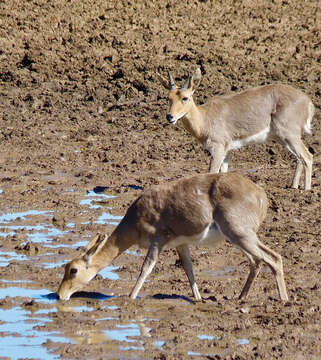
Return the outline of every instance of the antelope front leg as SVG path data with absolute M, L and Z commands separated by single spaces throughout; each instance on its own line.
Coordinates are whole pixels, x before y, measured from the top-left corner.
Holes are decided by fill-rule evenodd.
M 223 145 L 219 144 L 212 145 L 209 149 L 211 156 L 211 158 L 209 172 L 214 173 L 218 173 L 220 170 L 224 160 L 226 156 L 226 152 Z M 222 170 L 224 171 L 225 167 L 224 166 Z
M 183 268 L 189 280 L 192 291 L 194 296 L 197 301 L 201 301 L 202 299 L 200 294 L 194 277 L 192 263 L 190 255 L 189 247 L 186 245 L 181 245 L 176 248 L 178 252 Z
M 161 244 L 160 243 L 155 241 L 150 246 L 148 252 L 146 256 L 139 276 L 133 289 L 130 294 L 130 299 L 135 299 L 137 296 L 143 284 L 147 277 L 151 272 L 157 261 L 162 248 Z
M 226 172 L 228 171 L 229 163 L 229 152 L 227 152 L 224 159 L 220 169 L 220 172 Z

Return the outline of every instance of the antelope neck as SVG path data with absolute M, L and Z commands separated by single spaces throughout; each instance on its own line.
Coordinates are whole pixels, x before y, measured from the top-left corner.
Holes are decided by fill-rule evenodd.
M 203 115 L 199 108 L 193 103 L 188 113 L 184 116 L 183 120 L 183 124 L 187 131 L 188 131 L 196 138 L 200 140 L 203 136 L 204 123 L 203 116 Z

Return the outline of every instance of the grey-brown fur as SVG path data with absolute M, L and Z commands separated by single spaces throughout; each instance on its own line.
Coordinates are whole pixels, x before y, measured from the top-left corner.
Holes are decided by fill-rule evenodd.
M 247 256 L 250 262 L 250 273 L 239 298 L 245 298 L 258 272 L 262 261 L 269 265 L 276 279 L 279 293 L 281 300 L 288 300 L 283 274 L 283 269 L 281 256 L 261 243 L 257 236 L 258 229 L 265 217 L 268 205 L 268 201 L 264 190 L 248 179 L 234 173 L 223 173 L 221 174 L 204 174 L 152 187 L 141 194 L 129 208 L 121 222 L 109 237 L 100 235 L 91 241 L 85 253 L 75 259 L 66 266 L 64 278 L 57 292 L 62 299 L 68 299 L 72 293 L 78 290 L 87 283 L 103 268 L 109 265 L 114 259 L 131 246 L 135 244 L 143 248 L 148 248 L 148 252 L 135 286 L 130 294 L 131 298 L 135 298 L 148 275 L 152 270 L 161 251 L 166 248 L 176 248 L 180 257 L 184 269 L 189 279 L 193 294 L 197 300 L 202 300 L 194 278 L 192 263 L 189 251 L 189 245 L 208 246 L 214 246 L 222 240 L 227 240 L 242 250 Z
M 214 97 L 201 106 L 197 106 L 193 99 L 193 94 L 199 83 L 201 77 L 199 69 L 193 77 L 189 78 L 181 89 L 176 88 L 172 77 L 169 96 L 170 108 L 167 117 L 168 122 L 175 123 L 181 118 L 185 128 L 197 139 L 198 139 L 211 154 L 210 172 L 228 171 L 229 151 L 246 145 L 250 143 L 258 143 L 267 141 L 270 137 L 274 137 L 287 147 L 297 158 L 297 166 L 291 187 L 298 188 L 302 171 L 305 170 L 305 189 L 309 190 L 311 186 L 311 180 L 313 157 L 303 143 L 301 137 L 304 132 L 309 133 L 312 119 L 314 112 L 314 107 L 310 98 L 301 91 L 290 86 L 281 84 L 276 84 L 257 87 L 239 93 Z

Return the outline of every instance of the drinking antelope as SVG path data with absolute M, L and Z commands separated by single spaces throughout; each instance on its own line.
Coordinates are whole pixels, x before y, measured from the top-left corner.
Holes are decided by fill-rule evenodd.
M 131 299 L 136 298 L 145 280 L 152 270 L 162 250 L 168 248 L 176 248 L 184 270 L 189 280 L 193 294 L 196 300 L 202 300 L 194 276 L 189 249 L 189 245 L 214 246 L 225 239 L 239 248 L 247 255 L 250 263 L 250 272 L 239 298 L 245 298 L 254 280 L 258 274 L 261 261 L 265 262 L 271 269 L 276 279 L 279 295 L 282 301 L 288 299 L 283 273 L 282 257 L 261 243 L 257 235 L 258 228 L 266 216 L 268 201 L 264 190 L 248 179 L 234 173 L 222 173 L 218 174 L 204 174 L 152 187 L 141 194 L 128 209 L 122 220 L 110 236 L 104 235 L 97 235 L 89 244 L 85 252 L 65 266 L 65 273 L 58 290 L 59 299 L 68 300 L 72 294 L 83 287 L 101 270 L 127 249 L 133 245 L 148 249 L 140 274 L 134 287 L 130 294 Z
M 206 103 L 200 106 L 196 105 L 193 99 L 193 95 L 201 80 L 201 72 L 198 68 L 192 77 L 188 77 L 183 87 L 178 89 L 171 74 L 169 72 L 169 82 L 162 80 L 163 84 L 170 90 L 169 94 L 170 108 L 166 117 L 169 122 L 174 124 L 181 118 L 184 126 L 211 154 L 210 172 L 224 172 L 228 170 L 229 150 L 237 149 L 250 143 L 265 143 L 269 137 L 276 137 L 297 159 L 297 165 L 292 184 L 292 188 L 298 188 L 303 167 L 305 171 L 305 190 L 311 189 L 311 178 L 313 157 L 301 140 L 302 132 L 311 133 L 311 123 L 314 112 L 314 107 L 309 97 L 299 90 L 287 85 L 277 84 L 257 87 L 235 94 L 214 97 Z

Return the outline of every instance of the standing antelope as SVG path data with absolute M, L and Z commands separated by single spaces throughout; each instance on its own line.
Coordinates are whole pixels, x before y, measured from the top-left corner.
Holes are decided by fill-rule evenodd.
M 311 178 L 313 157 L 301 140 L 302 132 L 311 133 L 311 123 L 314 112 L 314 107 L 309 97 L 302 92 L 287 85 L 278 84 L 256 87 L 236 94 L 221 96 L 216 96 L 201 106 L 197 106 L 193 99 L 193 95 L 201 80 L 201 72 L 198 68 L 192 77 L 188 77 L 183 87 L 178 89 L 175 84 L 173 78 L 169 72 L 169 82 L 162 80 L 163 84 L 169 89 L 170 110 L 166 117 L 169 122 L 174 124 L 181 118 L 184 126 L 211 154 L 210 172 L 227 172 L 230 150 L 237 149 L 250 143 L 259 143 L 266 142 L 269 137 L 275 137 L 285 145 L 288 150 L 297 157 L 297 165 L 292 184 L 292 188 L 298 188 L 301 174 L 304 166 L 305 172 L 305 190 L 311 189 Z
M 152 270 L 162 250 L 175 247 L 178 252 L 181 262 L 189 280 L 193 294 L 197 301 L 202 299 L 195 282 L 189 249 L 189 245 L 213 246 L 225 239 L 240 248 L 248 257 L 250 264 L 250 272 L 239 298 L 245 298 L 254 280 L 258 274 L 261 261 L 265 262 L 271 269 L 276 279 L 280 300 L 288 300 L 283 274 L 282 257 L 261 243 L 257 235 L 258 228 L 266 216 L 268 201 L 264 190 L 249 180 L 235 173 L 204 174 L 152 187 L 141 194 L 129 208 L 120 223 L 110 236 L 104 235 L 97 235 L 89 244 L 86 251 L 66 265 L 64 277 L 58 289 L 58 294 L 60 299 L 68 300 L 73 293 L 80 289 L 91 280 L 94 276 L 128 248 L 136 244 L 141 247 L 148 249 L 140 274 L 134 287 L 130 294 L 131 299 L 136 298 L 145 280 Z

